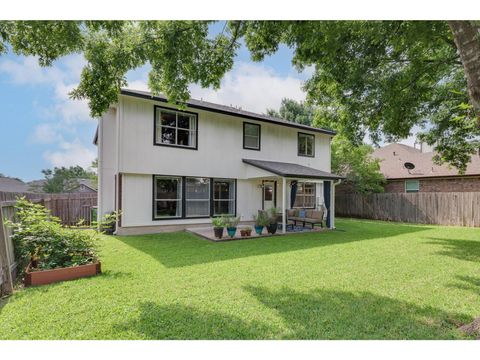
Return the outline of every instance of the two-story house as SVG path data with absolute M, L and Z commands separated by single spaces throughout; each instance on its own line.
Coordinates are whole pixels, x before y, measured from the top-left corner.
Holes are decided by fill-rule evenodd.
M 223 214 L 239 216 L 242 221 L 251 221 L 258 210 L 276 207 L 284 210 L 290 208 L 315 208 L 324 205 L 328 208 L 327 226 L 334 228 L 334 185 L 341 178 L 330 173 L 330 142 L 335 133 L 330 130 L 315 128 L 235 108 L 192 99 L 181 107 L 168 103 L 165 97 L 152 95 L 144 91 L 122 90 L 118 101 L 100 119 L 95 141 L 98 146 L 99 216 L 121 209 L 122 215 L 117 228 L 117 234 L 134 234 L 178 230 L 198 224 L 209 223 L 211 217 Z

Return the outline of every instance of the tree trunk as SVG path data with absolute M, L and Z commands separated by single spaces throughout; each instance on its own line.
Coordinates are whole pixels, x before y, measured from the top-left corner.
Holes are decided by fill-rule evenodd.
M 453 33 L 455 43 L 457 48 L 464 68 L 467 81 L 468 93 L 472 105 L 480 125 L 480 26 L 471 21 L 447 21 Z

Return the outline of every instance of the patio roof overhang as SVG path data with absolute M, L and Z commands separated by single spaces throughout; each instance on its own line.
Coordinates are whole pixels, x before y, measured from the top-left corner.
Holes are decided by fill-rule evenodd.
M 247 164 L 269 172 L 276 175 L 287 178 L 317 179 L 320 180 L 339 180 L 344 179 L 344 177 L 334 174 L 298 164 L 264 160 L 248 159 L 242 159 L 243 162 Z

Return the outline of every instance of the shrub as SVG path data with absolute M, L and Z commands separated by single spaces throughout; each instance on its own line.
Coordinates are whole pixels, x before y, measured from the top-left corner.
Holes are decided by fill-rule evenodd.
M 121 215 L 121 211 L 114 211 L 112 212 L 104 215 L 97 225 L 99 231 L 108 234 L 112 234 L 115 232 L 116 228 L 116 224 L 118 220 Z
M 76 230 L 66 229 L 61 226 L 59 219 L 51 216 L 50 211 L 38 204 L 32 203 L 23 198 L 17 200 L 15 220 L 6 224 L 13 229 L 12 240 L 14 245 L 15 255 L 20 271 L 24 270 L 31 261 L 34 269 L 40 270 L 88 264 L 97 261 L 96 248 L 97 236 L 96 232 L 87 230 Z

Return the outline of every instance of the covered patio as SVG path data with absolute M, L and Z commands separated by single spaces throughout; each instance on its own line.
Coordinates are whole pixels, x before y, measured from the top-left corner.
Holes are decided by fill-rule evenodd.
M 331 229 L 335 229 L 335 212 L 334 208 L 335 204 L 335 185 L 340 183 L 343 177 L 328 172 L 297 164 L 273 161 L 252 159 L 241 159 L 247 166 L 248 179 L 260 179 L 263 184 L 268 181 L 273 182 L 274 186 L 273 190 L 274 194 L 273 201 L 273 206 L 281 209 L 281 227 L 279 231 L 286 234 L 288 225 L 287 212 L 288 209 L 298 208 L 319 209 L 323 207 L 327 210 L 326 223 L 326 228 Z M 308 207 L 298 203 L 295 203 L 298 196 L 299 184 L 315 184 L 313 196 L 309 194 Z M 262 210 L 266 210 L 265 202 L 263 197 L 262 202 Z M 279 200 L 277 206 L 277 193 Z M 307 199 L 307 194 L 305 194 L 305 199 Z

